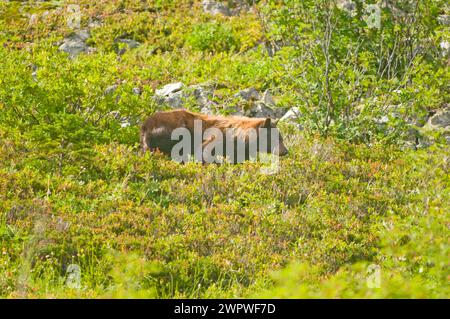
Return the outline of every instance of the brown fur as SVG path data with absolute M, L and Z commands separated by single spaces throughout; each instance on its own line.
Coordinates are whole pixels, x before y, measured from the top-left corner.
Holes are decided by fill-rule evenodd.
M 211 116 L 192 112 L 182 109 L 164 112 L 158 112 L 149 117 L 143 124 L 141 128 L 141 144 L 144 151 L 148 150 L 153 151 L 158 150 L 166 154 L 170 154 L 172 148 L 178 141 L 171 141 L 171 134 L 174 129 L 182 127 L 187 128 L 193 135 L 194 131 L 194 120 L 202 120 L 202 130 L 203 132 L 209 128 L 217 128 L 225 134 L 225 130 L 229 128 L 235 129 L 235 139 L 244 139 L 246 142 L 248 137 L 247 132 L 251 129 L 257 129 L 261 127 L 271 128 L 275 128 L 274 123 L 268 118 L 253 118 L 232 116 L 228 117 L 216 116 Z M 280 155 L 285 155 L 287 151 L 281 140 Z M 203 148 L 214 139 L 212 137 L 208 140 L 203 140 Z

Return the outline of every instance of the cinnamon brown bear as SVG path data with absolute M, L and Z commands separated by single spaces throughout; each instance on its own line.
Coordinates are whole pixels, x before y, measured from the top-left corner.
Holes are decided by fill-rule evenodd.
M 149 117 L 142 125 L 140 136 L 143 151 L 159 151 L 166 154 L 179 161 L 186 161 L 187 157 L 193 155 L 197 160 L 209 162 L 218 157 L 223 157 L 234 163 L 249 159 L 255 156 L 257 152 L 271 153 L 281 156 L 287 155 L 288 151 L 276 126 L 276 122 L 268 118 L 253 118 L 233 116 L 228 117 L 207 115 L 196 113 L 183 109 L 179 109 L 174 111 L 158 112 Z M 178 152 L 182 150 L 182 155 Z

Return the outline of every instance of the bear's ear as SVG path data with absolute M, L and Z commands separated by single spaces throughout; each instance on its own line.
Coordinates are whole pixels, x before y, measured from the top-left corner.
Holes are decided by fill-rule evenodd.
M 271 118 L 266 118 L 263 124 L 263 127 L 268 128 L 272 127 L 272 122 Z

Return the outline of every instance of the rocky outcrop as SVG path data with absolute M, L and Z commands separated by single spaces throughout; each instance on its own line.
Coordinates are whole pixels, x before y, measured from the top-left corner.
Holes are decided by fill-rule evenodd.
M 276 108 L 276 104 L 272 96 L 268 90 L 261 94 L 259 91 L 252 87 L 243 90 L 235 94 L 234 97 L 237 98 L 243 102 L 244 105 L 240 105 L 241 103 L 238 104 L 237 110 L 233 115 L 238 115 L 261 118 L 269 117 L 274 118 L 280 118 L 285 113 L 283 109 Z
M 450 57 L 450 42 L 446 41 L 441 41 L 439 45 L 440 47 L 441 53 L 443 57 Z
M 229 7 L 223 3 L 218 1 L 210 0 L 203 0 L 202 3 L 203 11 L 207 13 L 214 15 L 220 14 L 226 16 L 230 16 L 233 14 L 232 13 Z
M 180 108 L 184 107 L 186 101 L 191 98 L 195 100 L 197 104 L 200 108 L 205 108 L 205 113 L 208 107 L 212 113 L 214 103 L 210 100 L 212 96 L 212 90 L 205 84 L 194 85 L 187 87 L 181 82 L 177 82 L 166 85 L 160 89 L 155 91 L 155 97 L 154 97 L 158 104 L 162 105 L 166 105 L 172 108 Z
M 196 105 L 200 108 L 202 113 L 209 114 L 215 114 L 219 112 L 220 105 L 213 100 L 214 94 L 214 89 L 215 85 L 208 83 L 186 86 L 180 82 L 168 84 L 157 90 L 156 90 L 154 98 L 159 105 L 165 105 L 174 108 L 183 108 L 187 101 L 195 101 Z M 247 88 L 235 94 L 233 98 L 238 99 L 238 105 L 230 108 L 234 109 L 233 115 L 255 117 L 262 118 L 264 117 L 279 118 L 283 116 L 285 112 L 284 109 L 276 108 L 276 104 L 272 96 L 267 89 L 263 94 L 254 88 Z
M 450 106 L 447 106 L 447 107 L 438 111 L 433 115 L 429 118 L 427 123 L 425 126 L 425 128 L 433 130 L 440 130 L 449 131 L 450 133 Z
M 210 14 L 215 15 L 219 14 L 225 16 L 237 16 L 243 12 L 246 12 L 250 10 L 250 6 L 246 2 L 242 0 L 227 1 L 207 0 L 203 0 L 202 3 L 203 11 Z
M 185 86 L 180 82 L 176 82 L 178 83 L 173 83 L 169 84 L 158 90 L 156 90 L 154 99 L 158 104 L 163 105 L 167 105 L 173 108 L 179 108 L 183 107 L 182 93 L 181 89 Z
M 347 13 L 348 14 L 352 16 L 356 15 L 357 11 L 356 10 L 356 5 L 353 1 L 349 0 L 339 0 L 338 2 L 337 0 L 336 6 L 340 9 L 346 11 Z
M 94 49 L 90 47 L 85 43 L 90 36 L 89 31 L 85 30 L 81 30 L 76 32 L 75 32 L 68 36 L 69 37 L 64 38 L 63 43 L 59 46 L 59 50 L 68 53 L 71 58 L 75 58 L 77 56 L 82 53 L 89 53 L 94 51 Z
M 176 82 L 178 83 L 173 83 L 165 85 L 164 87 L 160 89 L 155 91 L 155 93 L 157 96 L 164 97 L 170 96 L 170 95 L 181 91 L 184 86 L 185 85 L 181 82 Z
M 216 103 L 212 101 L 208 101 L 201 109 L 201 113 L 209 115 L 213 115 L 218 113 L 218 111 L 219 105 Z
M 206 83 L 204 84 L 193 85 L 188 88 L 191 92 L 187 95 L 192 95 L 195 99 L 198 105 L 202 107 L 210 107 L 212 106 L 212 102 L 211 100 L 213 96 L 213 89 L 209 84 Z
M 443 141 L 450 145 L 450 106 L 446 106 L 446 107 L 433 112 L 427 116 L 419 115 L 411 116 L 406 119 L 406 123 L 409 127 L 405 133 L 404 136 L 405 145 L 409 148 L 415 149 L 428 147 L 438 141 Z
M 243 90 L 239 92 L 234 95 L 236 98 L 240 98 L 246 101 L 258 101 L 260 98 L 260 94 L 256 89 L 252 87 L 253 88 L 248 88 Z

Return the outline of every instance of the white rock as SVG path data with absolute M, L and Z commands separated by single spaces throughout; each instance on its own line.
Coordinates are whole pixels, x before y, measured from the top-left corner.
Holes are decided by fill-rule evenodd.
M 302 115 L 298 107 L 293 107 L 282 117 L 281 117 L 280 121 L 285 122 L 296 122 Z
M 356 15 L 356 5 L 353 1 L 349 0 L 339 0 L 337 3 L 337 7 L 342 10 L 346 11 L 349 15 L 353 16 Z
M 450 42 L 446 41 L 441 41 L 440 44 L 441 52 L 443 57 L 449 56 L 450 54 Z
M 165 85 L 162 89 L 156 90 L 155 94 L 159 96 L 168 96 L 172 93 L 175 93 L 181 91 L 184 86 L 185 85 L 181 82 L 176 82 L 178 83 L 173 83 Z

